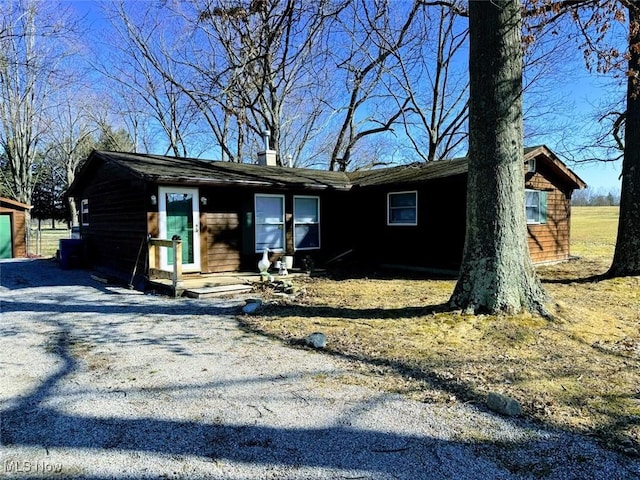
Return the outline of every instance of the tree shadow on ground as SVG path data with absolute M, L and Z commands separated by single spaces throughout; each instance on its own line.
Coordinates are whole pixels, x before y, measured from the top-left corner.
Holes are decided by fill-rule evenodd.
M 602 281 L 611 279 L 612 277 L 605 274 L 597 274 L 584 277 L 556 278 L 544 278 L 541 280 L 543 284 L 563 284 L 561 285 L 579 284 L 598 283 Z
M 12 290 L 17 290 L 25 288 L 33 288 L 51 286 L 68 286 L 95 285 L 98 289 L 102 285 L 91 281 L 91 274 L 89 270 L 79 269 L 64 270 L 60 268 L 58 262 L 54 259 L 12 259 L 0 261 L 0 284 L 3 289 Z
M 566 465 L 553 465 L 544 460 L 549 453 L 566 446 L 566 439 L 532 438 L 530 433 L 519 440 L 490 443 L 465 440 L 443 440 L 426 435 L 402 434 L 389 431 L 351 427 L 348 418 L 345 424 L 313 427 L 278 427 L 238 422 L 229 424 L 154 418 L 99 417 L 73 414 L 48 406 L 48 400 L 55 400 L 61 382 L 80 368 L 72 352 L 73 334 L 68 326 L 60 323 L 58 332 L 52 339 L 51 351 L 59 360 L 59 370 L 40 383 L 31 393 L 16 399 L 13 405 L 1 412 L 0 438 L 5 449 L 16 447 L 36 447 L 47 450 L 71 449 L 85 452 L 144 453 L 170 458 L 174 461 L 195 457 L 206 462 L 231 462 L 259 469 L 271 469 L 276 465 L 296 478 L 295 472 L 328 471 L 334 476 L 339 472 L 348 478 L 361 477 L 363 473 L 378 478 L 483 478 L 501 474 L 515 479 L 533 465 L 543 471 L 566 468 Z M 505 450 L 520 448 L 528 452 L 525 462 L 515 459 L 505 462 L 499 459 Z M 97 480 L 105 477 L 83 474 L 77 477 Z M 74 478 L 73 471 L 63 471 L 64 478 Z M 629 470 L 617 472 L 623 477 L 633 473 Z M 118 478 L 139 478 L 133 475 Z
M 416 318 L 428 315 L 452 311 L 450 307 L 446 304 L 440 304 L 417 307 L 386 308 L 353 308 L 310 305 L 285 305 L 266 306 L 260 311 L 260 315 L 266 317 L 281 317 L 294 316 L 309 317 L 332 318 L 351 320 L 366 320 L 370 319 L 383 320 L 392 320 L 400 318 Z
M 330 476 L 361 477 L 363 473 L 376 478 L 482 478 L 500 476 L 517 479 L 520 472 L 530 472 L 532 463 L 538 462 L 552 471 L 587 475 L 597 471 L 610 478 L 629 478 L 636 473 L 628 469 L 611 471 L 612 465 L 598 452 L 579 465 L 580 471 L 574 471 L 572 453 L 568 451 L 559 464 L 548 464 L 547 457 L 561 449 L 567 449 L 567 438 L 561 436 L 542 439 L 531 434 L 530 426 L 518 420 L 512 422 L 514 430 L 522 427 L 525 435 L 500 443 L 452 439 L 446 440 L 428 435 L 395 433 L 373 425 L 369 428 L 350 426 L 358 420 L 354 409 L 353 417 L 337 424 L 299 427 L 294 426 L 276 427 L 237 419 L 230 422 L 212 422 L 143 417 L 93 416 L 72 413 L 64 409 L 65 401 L 60 396 L 64 382 L 84 368 L 75 356 L 74 345 L 83 338 L 69 313 L 94 313 L 107 324 L 114 310 L 100 303 L 98 298 L 88 301 L 81 298 L 69 305 L 61 302 L 46 302 L 44 310 L 25 301 L 16 302 L 22 310 L 14 309 L 2 317 L 4 327 L 14 312 L 23 311 L 42 316 L 53 330 L 48 347 L 59 369 L 38 384 L 32 391 L 9 399 L 0 413 L 0 437 L 6 459 L 14 447 L 21 452 L 23 448 L 50 449 L 72 449 L 86 452 L 147 453 L 175 460 L 194 456 L 205 462 L 233 462 L 242 466 L 253 466 L 264 473 L 275 466 L 289 469 L 290 478 L 296 478 L 296 470 L 303 473 L 298 477 L 315 476 L 308 469 L 330 470 Z M 406 374 L 418 375 L 438 386 L 471 398 L 477 395 L 469 385 L 434 376 L 399 362 L 383 363 Z M 133 310 L 140 315 L 164 314 L 164 302 L 154 307 L 135 305 Z M 98 331 L 88 340 L 110 342 L 123 342 L 122 338 L 111 336 L 105 331 Z M 502 461 L 497 453 L 517 448 L 525 453 L 520 457 Z M 168 314 L 182 315 L 198 303 L 189 302 Z M 377 360 L 343 355 L 346 360 L 368 361 L 375 365 Z M 77 477 L 97 480 L 108 477 L 83 473 Z M 225 311 L 210 308 L 208 314 L 218 315 Z M 74 478 L 74 472 L 64 472 L 64 478 Z M 260 382 L 264 379 L 248 378 L 247 382 Z M 121 478 L 143 478 L 124 474 Z M 185 337 L 181 340 L 188 343 L 194 339 Z M 204 308 L 195 315 L 206 315 Z M 188 390 L 199 386 L 183 386 Z M 576 443 L 576 451 L 583 446 Z M 479 448 L 485 455 L 478 456 Z M 34 298 L 34 304 L 43 299 Z
M 462 375 L 452 374 L 449 370 L 441 374 L 442 365 L 437 369 L 419 360 L 411 361 L 389 357 L 384 355 L 376 356 L 377 349 L 374 344 L 371 348 L 355 352 L 350 348 L 333 348 L 329 345 L 321 351 L 335 357 L 371 367 L 374 372 L 387 370 L 425 386 L 416 388 L 433 389 L 455 397 L 457 401 L 475 405 L 481 410 L 486 410 L 487 391 L 473 381 L 466 381 Z M 454 311 L 447 303 L 415 307 L 388 309 L 356 309 L 344 307 L 330 307 L 311 305 L 268 305 L 258 314 L 269 322 L 269 318 L 288 317 L 313 318 L 328 318 L 344 320 L 381 320 L 391 322 L 400 319 L 422 318 L 429 315 Z M 602 414 L 610 418 L 608 424 L 589 433 L 616 451 L 629 451 L 633 457 L 640 451 L 640 444 L 624 432 L 630 427 L 637 424 L 637 419 L 603 410 Z M 305 340 L 301 338 L 288 338 L 261 327 L 260 322 L 254 322 L 249 315 L 237 318 L 243 328 L 251 332 L 256 332 L 294 347 L 308 349 Z M 584 434 L 584 430 L 568 428 L 566 424 L 557 422 L 543 414 L 538 415 L 532 406 L 535 402 L 531 398 L 531 405 L 522 405 L 527 418 L 543 428 L 566 431 L 572 433 Z M 628 355 L 587 344 L 578 339 L 573 339 L 590 348 L 597 348 L 608 356 L 625 359 L 629 359 Z M 464 365 L 449 361 L 448 369 L 457 372 L 464 372 Z M 576 371 L 573 376 L 577 378 L 589 373 L 582 371 Z
M 29 394 L 13 399 L 12 406 L 1 411 L 0 436 L 4 450 L 14 447 L 37 447 L 48 451 L 64 448 L 84 451 L 141 452 L 177 459 L 193 455 L 207 462 L 235 462 L 242 465 L 253 465 L 260 469 L 278 465 L 292 470 L 314 468 L 334 471 L 361 472 L 387 477 L 436 479 L 451 474 L 459 478 L 476 477 L 497 468 L 491 461 L 474 458 L 474 447 L 463 442 L 439 440 L 433 437 L 357 428 L 348 424 L 302 428 L 292 427 L 276 427 L 246 423 L 212 423 L 155 418 L 100 417 L 72 414 L 49 406 L 48 402 L 57 398 L 61 382 L 80 368 L 73 354 L 73 334 L 70 327 L 60 322 L 58 332 L 51 338 L 50 351 L 59 361 L 59 370 L 43 381 Z M 449 458 L 466 459 L 452 466 Z M 65 478 L 74 478 L 73 472 L 64 471 Z M 81 478 L 102 478 L 83 474 Z

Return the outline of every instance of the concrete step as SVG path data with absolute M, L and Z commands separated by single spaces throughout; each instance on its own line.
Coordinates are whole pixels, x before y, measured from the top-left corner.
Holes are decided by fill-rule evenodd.
M 210 287 L 194 288 L 189 288 L 185 289 L 183 295 L 192 298 L 204 298 L 228 295 L 250 292 L 252 289 L 252 285 L 242 284 L 231 284 L 227 285 L 222 285 Z

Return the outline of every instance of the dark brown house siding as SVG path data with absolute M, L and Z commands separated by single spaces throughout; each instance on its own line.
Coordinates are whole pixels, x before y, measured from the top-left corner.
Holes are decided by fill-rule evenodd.
M 241 189 L 200 187 L 200 195 L 207 199 L 207 205 L 201 205 L 201 236 L 200 240 L 201 250 L 201 268 L 203 273 L 213 273 L 237 271 L 241 269 L 241 252 L 242 248 L 241 225 L 242 205 L 246 203 L 247 193 Z
M 566 260 L 570 257 L 570 203 L 572 190 L 568 189 L 564 191 L 557 186 L 562 184 L 555 173 L 542 163 L 538 163 L 536 173 L 526 175 L 525 188 L 547 192 L 547 208 L 546 223 L 528 225 L 528 243 L 532 261 L 538 263 Z
M 245 188 L 227 189 L 218 188 L 209 190 L 211 196 L 216 195 L 218 199 L 207 204 L 206 229 L 206 243 L 208 247 L 208 272 L 236 271 L 240 269 L 255 270 L 256 264 L 263 253 L 255 251 L 255 229 L 254 220 L 255 196 L 261 194 L 284 196 L 285 220 L 285 251 L 272 253 L 271 258 L 275 260 L 286 253 L 294 256 L 294 265 L 300 265 L 304 258 L 308 257 L 318 264 L 344 251 L 345 240 L 349 239 L 349 226 L 354 224 L 353 217 L 348 213 L 349 205 L 348 195 L 344 192 L 322 192 L 299 189 L 281 190 L 249 189 Z M 294 200 L 295 196 L 307 196 L 319 198 L 320 222 L 320 249 L 294 250 Z
M 80 225 L 81 233 L 85 243 L 86 259 L 90 266 L 102 266 L 106 270 L 113 270 L 123 272 L 132 272 L 141 243 L 147 238 L 147 199 L 145 183 L 128 174 L 112 164 L 99 163 L 93 165 L 92 182 L 85 184 L 83 189 L 77 193 L 77 200 L 88 199 L 88 225 Z M 140 265 L 143 265 L 144 255 L 141 255 Z
M 88 199 L 89 224 L 80 227 L 91 264 L 131 274 L 137 255 L 147 236 L 159 237 L 159 202 L 151 203 L 152 195 L 158 200 L 159 187 L 175 186 L 198 190 L 199 212 L 200 263 L 195 270 L 204 273 L 254 271 L 262 252 L 255 252 L 255 194 L 280 195 L 284 198 L 285 224 L 285 252 L 272 254 L 272 261 L 285 254 L 293 254 L 295 267 L 308 257 L 317 265 L 348 252 L 344 259 L 360 260 L 364 265 L 392 265 L 452 270 L 460 267 L 465 237 L 467 160 L 462 159 L 349 173 L 333 172 L 229 163 L 114 152 L 93 152 L 69 190 L 78 201 Z M 574 188 L 584 188 L 585 184 L 545 147 L 541 146 L 527 151 L 528 159 L 537 158 L 536 172 L 525 174 L 526 188 L 547 192 L 546 222 L 528 225 L 529 247 L 534 263 L 569 259 L 570 196 Z M 320 248 L 294 251 L 294 199 L 297 195 L 319 198 L 320 215 L 319 232 Z M 417 225 L 388 225 L 388 193 L 415 191 L 417 195 Z M 146 273 L 146 248 L 138 261 L 138 273 Z
M 360 255 L 367 263 L 399 265 L 413 267 L 427 267 L 443 269 L 455 269 L 459 267 L 464 242 L 466 197 L 466 176 L 460 175 L 418 184 L 407 184 L 370 188 L 358 192 L 357 214 L 359 228 L 354 242 Z M 396 226 L 387 224 L 387 195 L 392 192 L 417 191 L 417 226 Z

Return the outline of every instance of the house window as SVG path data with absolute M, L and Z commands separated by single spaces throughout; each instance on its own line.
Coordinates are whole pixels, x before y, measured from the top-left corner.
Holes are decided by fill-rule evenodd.
M 89 225 L 89 210 L 88 199 L 82 199 L 81 202 L 81 207 L 80 211 L 81 223 L 84 227 L 85 226 Z
M 546 223 L 547 211 L 547 192 L 534 190 L 525 190 L 525 204 L 527 224 L 542 224 Z
M 294 244 L 296 250 L 307 250 L 320 248 L 320 232 L 319 197 L 299 196 L 294 196 Z
M 387 225 L 406 225 L 413 226 L 417 225 L 417 191 L 409 191 L 407 192 L 396 192 L 388 194 L 388 206 Z
M 263 252 L 265 248 L 276 251 L 283 251 L 285 246 L 284 196 L 278 195 L 255 195 L 255 252 Z

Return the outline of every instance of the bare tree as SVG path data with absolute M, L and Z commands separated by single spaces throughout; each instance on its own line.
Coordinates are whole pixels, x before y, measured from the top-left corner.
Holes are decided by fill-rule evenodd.
M 242 161 L 262 143 L 262 133 L 267 129 L 270 133 L 271 148 L 299 156 L 317 128 L 318 110 L 323 106 L 307 94 L 319 88 L 316 65 L 322 60 L 315 48 L 322 43 L 317 41 L 326 19 L 332 15 L 324 11 L 328 2 L 303 2 L 298 0 L 237 2 L 193 0 L 189 2 L 166 4 L 162 10 L 163 19 L 159 18 L 153 6 L 148 4 L 137 23 L 122 6 L 116 11 L 121 30 L 126 35 L 130 57 L 136 59 L 136 70 L 144 81 L 144 90 L 154 83 L 156 90 L 188 97 L 190 105 L 181 104 L 174 111 L 190 111 L 189 124 L 205 123 L 221 149 L 222 160 Z M 171 18 L 171 44 L 163 38 L 161 26 L 168 14 Z
M 629 45 L 626 57 L 628 58 L 627 79 L 626 112 L 624 152 L 622 172 L 622 186 L 620 204 L 620 215 L 616 245 L 612 264 L 608 272 L 609 276 L 619 276 L 640 275 L 640 0 L 628 1 L 627 5 L 629 17 Z
M 51 112 L 56 120 L 50 127 L 43 139 L 43 157 L 50 165 L 51 169 L 57 171 L 61 189 L 66 189 L 74 180 L 77 169 L 87 157 L 96 144 L 95 136 L 99 129 L 94 116 L 95 102 L 90 94 L 79 95 L 70 94 L 64 98 L 60 98 Z M 78 225 L 78 210 L 73 197 L 68 198 L 69 215 L 73 225 Z
M 264 130 L 270 131 L 270 148 L 293 155 L 298 155 L 307 141 L 315 134 L 323 106 L 317 95 L 309 95 L 316 89 L 325 90 L 318 81 L 318 67 L 325 57 L 322 36 L 327 23 L 342 7 L 326 1 L 308 2 L 297 0 L 275 1 L 250 1 L 239 8 L 237 2 L 218 2 L 219 6 L 198 4 L 201 31 L 222 47 L 223 68 L 215 78 L 223 95 L 219 97 L 223 107 L 233 113 L 238 139 L 237 151 L 242 155 L 245 145 L 253 149 L 259 144 Z
M 563 15 L 569 14 L 577 27 L 582 41 L 581 45 L 585 61 L 588 69 L 611 74 L 615 77 L 626 79 L 626 103 L 622 109 L 617 105 L 601 116 L 601 120 L 609 122 L 611 138 L 614 142 L 615 147 L 622 151 L 622 187 L 620 203 L 620 214 L 616 247 L 612 264 L 607 274 L 611 276 L 636 275 L 640 274 L 640 0 L 583 0 L 574 2 L 551 2 L 542 7 L 541 17 L 547 22 L 555 21 Z M 626 24 L 628 29 L 625 47 L 616 42 L 615 27 Z
M 113 62 L 111 58 L 105 58 L 97 68 L 113 87 L 113 105 L 118 109 L 118 113 L 128 125 L 137 147 L 148 151 L 159 144 L 166 144 L 165 154 L 181 157 L 187 156 L 194 150 L 205 150 L 210 142 L 201 145 L 203 136 L 199 134 L 199 113 L 188 96 L 179 85 L 182 80 L 176 72 L 174 59 L 178 45 L 172 39 L 179 38 L 179 25 L 161 20 L 162 11 L 151 4 L 134 4 L 132 8 L 139 7 L 134 13 L 130 13 L 123 2 L 111 6 L 110 16 L 115 32 L 106 40 L 118 54 L 119 62 Z
M 69 52 L 61 42 L 71 31 L 62 19 L 60 13 L 47 10 L 51 5 L 34 0 L 22 0 L 0 3 L 0 144 L 8 165 L 8 171 L 2 180 L 6 188 L 15 199 L 24 203 L 30 203 L 37 176 L 38 146 L 49 124 L 47 116 L 51 106 L 51 96 L 66 80 L 63 75 L 62 67 Z
M 391 131 L 393 127 L 400 124 L 402 117 L 410 102 L 409 96 L 403 94 L 400 85 L 392 71 L 399 67 L 399 50 L 416 37 L 412 28 L 417 18 L 423 11 L 422 1 L 415 0 L 404 10 L 402 5 L 392 5 L 386 2 L 372 2 L 365 0 L 349 2 L 334 23 L 331 41 L 334 46 L 333 57 L 336 85 L 342 85 L 344 94 L 334 99 L 333 109 L 337 131 L 332 130 L 332 149 L 329 161 L 329 170 L 346 170 L 349 166 L 354 147 L 368 137 Z
M 470 132 L 467 201 L 467 229 L 461 270 L 455 289 L 449 302 L 452 307 L 471 312 L 485 311 L 515 313 L 523 310 L 544 313 L 547 297 L 537 277 L 528 252 L 524 204 L 522 92 L 522 39 L 521 6 L 519 0 L 495 0 L 490 3 L 469 2 L 470 40 L 469 68 L 470 76 L 470 94 L 469 127 Z
M 414 58 L 403 51 L 401 55 L 400 70 L 404 86 L 410 98 L 410 105 L 403 113 L 403 117 L 406 134 L 416 154 L 424 161 L 434 161 L 443 158 L 450 158 L 460 151 L 461 147 L 466 148 L 468 111 L 468 75 L 466 71 L 456 70 L 455 66 L 461 63 L 461 57 L 466 54 L 468 35 L 466 13 L 453 5 L 440 4 L 429 7 L 431 14 L 423 16 L 424 22 L 419 22 L 417 26 L 421 32 L 437 32 L 434 39 L 426 37 L 422 40 L 422 46 L 417 50 L 420 58 Z
M 432 161 L 464 154 L 468 146 L 468 105 L 469 89 L 468 70 L 462 60 L 468 53 L 468 13 L 459 2 L 425 2 L 426 13 L 418 18 L 414 28 L 421 32 L 432 32 L 432 37 L 424 35 L 420 37 L 422 45 L 419 49 L 411 45 L 399 52 L 400 68 L 402 83 L 411 100 L 409 108 L 404 111 L 403 120 L 407 137 L 412 147 L 411 156 L 418 156 L 424 161 Z M 568 125 L 556 125 L 557 112 L 566 99 L 555 94 L 554 83 L 567 74 L 566 48 L 569 40 L 559 36 L 552 29 L 536 28 L 536 37 L 527 38 L 524 42 L 523 98 L 524 136 L 526 141 L 533 142 L 540 138 L 562 131 Z M 526 28 L 534 28 L 527 24 Z

